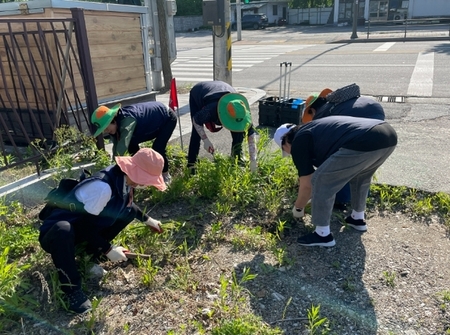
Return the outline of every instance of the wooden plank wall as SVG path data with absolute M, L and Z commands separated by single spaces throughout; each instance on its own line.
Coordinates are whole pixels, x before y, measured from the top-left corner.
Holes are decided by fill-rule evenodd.
M 140 14 L 85 10 L 85 18 L 98 101 L 116 100 L 118 96 L 131 96 L 139 92 L 147 91 L 141 29 Z M 27 108 L 26 99 L 31 109 L 41 109 L 43 101 L 57 108 L 54 94 L 54 87 L 59 88 L 58 81 L 52 88 L 45 71 L 43 61 L 33 41 L 29 41 L 32 46 L 28 51 L 25 47 L 25 42 L 19 39 L 17 44 L 22 52 L 24 64 L 19 64 L 18 69 L 21 76 L 25 93 L 14 94 L 13 100 L 22 108 Z M 79 91 L 80 98 L 84 99 L 82 80 L 77 67 L 72 58 L 72 65 L 73 78 L 67 76 L 65 80 L 65 91 L 69 99 L 75 99 L 75 90 Z M 9 90 L 17 83 L 18 73 L 15 69 L 10 70 L 3 41 L 0 39 L 0 54 L 6 74 L 6 80 Z M 46 8 L 44 13 L 27 15 L 27 18 L 40 18 L 44 17 L 61 18 L 67 18 L 71 17 L 70 9 Z M 28 77 L 24 77 L 27 65 L 31 53 L 36 61 L 35 75 L 40 78 L 34 81 L 34 86 Z M 54 49 L 53 59 L 58 59 L 58 53 L 55 42 L 48 38 L 47 41 Z M 63 34 L 59 34 L 58 38 L 63 52 L 65 50 L 66 42 Z M 36 30 L 36 25 L 31 23 L 26 25 L 26 30 Z M 24 31 L 23 24 L 14 24 L 13 27 L 19 31 Z M 0 94 L 4 95 L 3 80 L 0 80 Z M 75 34 L 73 36 L 72 42 L 76 50 Z M 62 28 L 62 24 L 53 24 L 58 29 Z M 22 18 L 22 16 L 11 16 L 11 18 Z M 51 76 L 59 75 L 62 73 L 52 73 Z M 6 29 L 0 25 L 0 32 Z M 59 50 L 59 59 L 62 54 Z
M 93 68 L 98 100 L 112 100 L 119 96 L 132 95 L 137 92 L 147 91 L 146 82 L 141 27 L 140 14 L 136 13 L 126 13 L 84 10 L 85 19 Z M 65 9 L 53 9 L 53 17 L 65 16 L 70 15 Z

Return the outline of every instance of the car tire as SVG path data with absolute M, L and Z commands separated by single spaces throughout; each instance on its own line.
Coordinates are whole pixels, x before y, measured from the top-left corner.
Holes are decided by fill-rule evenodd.
M 260 29 L 259 28 L 259 24 L 258 23 L 254 23 L 253 25 L 253 29 L 256 30 Z

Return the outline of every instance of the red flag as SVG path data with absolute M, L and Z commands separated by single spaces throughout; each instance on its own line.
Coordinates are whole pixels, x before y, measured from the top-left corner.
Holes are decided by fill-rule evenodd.
M 169 103 L 169 107 L 173 109 L 178 108 L 178 99 L 177 94 L 176 83 L 175 78 L 172 78 L 170 92 Z

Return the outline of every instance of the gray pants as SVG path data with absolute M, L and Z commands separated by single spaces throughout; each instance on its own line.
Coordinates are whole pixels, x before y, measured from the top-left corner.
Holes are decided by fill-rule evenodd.
M 391 154 L 394 150 L 395 146 L 368 152 L 364 152 L 346 149 L 342 148 L 337 152 L 328 158 L 314 173 L 312 177 L 312 223 L 316 226 L 329 226 L 336 193 L 347 183 L 350 182 L 351 196 L 351 205 L 353 210 L 360 212 L 364 211 L 372 177 L 377 170 Z

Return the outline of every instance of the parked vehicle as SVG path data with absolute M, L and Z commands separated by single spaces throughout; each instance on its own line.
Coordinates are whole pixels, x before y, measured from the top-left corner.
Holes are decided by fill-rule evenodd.
M 268 19 L 266 14 L 249 14 L 242 16 L 241 23 L 241 28 L 244 29 L 248 28 L 256 30 L 261 29 L 265 29 L 268 25 Z M 232 25 L 232 29 L 235 30 L 237 29 L 236 23 L 235 21 Z

